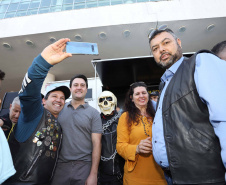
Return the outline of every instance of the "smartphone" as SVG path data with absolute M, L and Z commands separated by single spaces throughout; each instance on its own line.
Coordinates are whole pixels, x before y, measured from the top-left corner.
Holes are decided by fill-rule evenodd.
M 92 55 L 97 55 L 99 54 L 98 51 L 97 43 L 93 43 L 77 42 L 67 42 L 66 45 L 66 52 L 69 53 L 75 54 Z

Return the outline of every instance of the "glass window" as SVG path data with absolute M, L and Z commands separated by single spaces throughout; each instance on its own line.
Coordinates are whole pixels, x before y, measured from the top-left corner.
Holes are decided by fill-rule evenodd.
M 62 10 L 72 10 L 73 6 L 72 4 L 70 5 L 63 5 Z
M 42 0 L 41 5 L 41 7 L 49 7 L 51 3 L 51 0 Z
M 85 2 L 85 0 L 75 0 L 75 3 Z
M 7 12 L 17 11 L 17 10 L 19 3 L 13 3 L 12 5 L 11 3 L 8 9 Z
M 21 0 L 21 2 L 25 2 L 30 1 L 32 0 Z
M 51 6 L 52 5 L 53 6 L 58 5 L 62 5 L 62 1 L 64 0 L 52 0 Z
M 5 14 L 5 18 L 10 18 L 15 17 L 15 13 L 17 12 L 10 12 Z
M 26 16 L 27 15 L 27 11 L 19 11 L 16 13 L 16 17 L 22 16 Z
M 38 13 L 38 9 L 31 9 L 33 10 L 28 10 L 27 13 L 27 15 L 33 15 Z
M 136 3 L 135 2 L 137 1 L 135 0 L 123 0 L 124 4 Z
M 21 2 L 18 10 L 27 10 L 29 6 L 30 2 L 26 1 L 28 2 Z
M 3 13 L 4 14 L 0 14 L 0 19 L 3 19 L 5 14 Z
M 39 8 L 40 2 L 40 0 L 34 0 L 36 1 L 32 1 L 30 4 L 29 9 Z
M 98 6 L 109 6 L 110 5 L 110 1 L 108 0 L 99 0 L 98 2 Z
M 48 13 L 49 12 L 49 8 L 40 8 L 38 14 Z
M 78 3 L 74 4 L 74 9 L 81 9 L 85 8 L 85 3 Z
M 61 7 L 63 6 L 52 6 L 54 7 L 50 7 L 50 12 L 56 12 L 61 11 Z
M 2 0 L 2 3 L 0 4 L 10 4 L 11 0 Z
M 137 2 L 149 2 L 149 0 L 137 0 Z
M 11 3 L 16 3 L 20 2 L 20 0 L 11 0 Z
M 73 4 L 73 0 L 64 0 L 63 3 L 64 4 Z
M 7 11 L 5 10 L 7 10 L 9 5 L 8 4 L 6 5 L 1 5 L 0 8 L 0 13 L 3 13 Z
M 89 2 L 86 2 L 86 7 L 88 8 L 97 7 L 97 1 L 93 1 Z
M 123 4 L 121 3 L 123 3 L 122 0 L 111 0 L 111 5 Z

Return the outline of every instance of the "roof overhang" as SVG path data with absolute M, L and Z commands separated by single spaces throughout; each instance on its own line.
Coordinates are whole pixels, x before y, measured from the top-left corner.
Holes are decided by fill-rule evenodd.
M 122 89 L 120 90 L 126 89 L 133 83 L 138 81 L 142 81 L 146 83 L 148 87 L 154 89 L 158 88 L 158 84 L 160 83 L 160 79 L 163 74 L 165 70 L 165 69 L 160 68 L 156 63 L 153 57 L 154 56 L 140 56 L 142 57 L 121 58 L 101 60 L 92 60 L 91 62 L 103 85 L 103 90 L 105 90 Z M 194 53 L 185 53 L 184 56 L 189 57 Z

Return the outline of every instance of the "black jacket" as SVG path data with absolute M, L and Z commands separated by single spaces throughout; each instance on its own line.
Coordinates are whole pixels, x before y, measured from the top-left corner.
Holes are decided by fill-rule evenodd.
M 123 171 L 124 163 L 124 159 L 120 156 L 118 154 L 116 150 L 117 136 L 117 130 L 118 120 L 120 116 L 120 114 L 115 113 L 116 111 L 115 112 L 114 110 L 114 114 L 110 116 L 106 116 L 102 114 L 101 115 L 103 129 L 102 138 L 102 143 L 101 158 L 99 168 L 99 180 L 100 182 L 104 182 L 118 180 L 122 180 Z
M 62 135 L 61 128 L 56 119 L 48 110 L 44 109 L 44 113 L 40 122 L 35 131 L 28 140 L 23 143 L 18 142 L 14 136 L 14 133 L 10 135 L 9 144 L 13 160 L 14 165 L 16 170 L 16 174 L 7 180 L 3 185 L 11 184 L 18 185 L 23 184 L 36 185 L 40 185 L 47 184 L 51 180 L 55 168 L 61 143 Z
M 2 116 L 0 116 L 0 119 L 2 119 L 4 123 L 2 127 L 2 129 L 5 129 L 3 130 L 6 137 L 7 139 L 8 137 L 8 136 L 12 127 L 12 123 L 9 117 L 9 113 L 6 114 Z
M 206 104 L 202 102 L 197 91 L 194 79 L 194 75 L 196 59 L 196 54 L 203 52 L 210 52 L 204 50 L 195 54 L 190 58 L 184 60 L 174 75 L 169 84 L 164 95 L 162 111 L 164 132 L 167 154 L 171 171 L 173 182 L 177 184 L 187 184 L 223 182 L 225 181 L 225 169 L 220 155 L 221 149 L 219 141 L 209 120 L 209 112 Z

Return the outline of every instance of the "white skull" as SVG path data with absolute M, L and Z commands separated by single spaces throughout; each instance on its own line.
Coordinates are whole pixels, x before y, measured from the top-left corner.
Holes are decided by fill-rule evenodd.
M 103 91 L 100 95 L 98 99 L 98 105 L 101 111 L 104 115 L 110 115 L 114 110 L 117 105 L 117 99 L 113 93 L 109 91 Z

